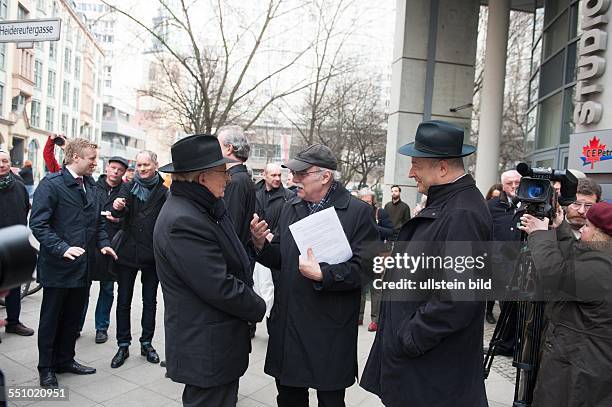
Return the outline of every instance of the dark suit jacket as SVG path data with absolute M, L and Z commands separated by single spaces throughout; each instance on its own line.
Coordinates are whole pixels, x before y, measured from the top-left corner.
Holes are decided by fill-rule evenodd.
M 101 205 L 96 196 L 96 186 L 92 177 L 84 176 L 86 195 L 67 169 L 64 166 L 60 172 L 49 174 L 40 182 L 34 194 L 30 225 L 33 233 L 40 243 L 37 271 L 38 280 L 45 287 L 57 287 L 70 288 L 87 286 L 89 273 L 94 266 L 95 256 L 98 249 L 110 245 L 107 234 L 104 228 L 105 222 L 101 214 Z M 85 249 L 85 253 L 75 260 L 64 259 L 63 255 L 68 248 L 77 246 Z

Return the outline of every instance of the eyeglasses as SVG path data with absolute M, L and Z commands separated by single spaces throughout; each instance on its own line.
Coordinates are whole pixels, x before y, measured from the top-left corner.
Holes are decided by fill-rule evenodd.
M 570 206 L 574 209 L 579 209 L 583 207 L 587 211 L 595 204 L 593 203 L 579 202 L 577 201 L 570 204 Z
M 296 171 L 290 170 L 290 172 L 294 178 L 296 177 L 303 178 L 301 177 L 306 177 L 308 174 L 317 173 L 324 171 L 325 170 L 320 169 L 319 170 L 311 171 Z
M 209 172 L 213 172 L 222 173 L 225 175 L 223 176 L 227 176 L 231 175 L 229 173 L 229 169 L 225 170 L 209 170 Z

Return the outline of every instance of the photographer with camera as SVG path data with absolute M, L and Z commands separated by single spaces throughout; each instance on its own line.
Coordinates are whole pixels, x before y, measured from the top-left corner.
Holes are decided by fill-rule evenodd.
M 8 151 L 0 149 L 0 228 L 16 225 L 27 225 L 27 216 L 30 209 L 29 195 L 24 184 L 11 172 L 11 160 Z M 30 336 L 34 334 L 34 330 L 23 325 L 19 320 L 21 308 L 21 286 L 11 289 L 6 299 L 6 312 L 7 314 L 5 332 L 12 333 L 23 336 Z
M 532 406 L 605 406 L 612 405 L 611 379 L 609 373 L 612 367 L 612 204 L 601 202 L 593 204 L 586 214 L 586 222 L 580 229 L 580 241 L 575 241 L 570 224 L 559 210 L 550 231 L 548 217 L 540 218 L 527 214 L 522 215 L 520 229 L 528 233 L 528 245 L 531 252 L 538 280 L 557 279 L 560 283 L 559 292 L 576 296 L 574 301 L 557 301 L 547 303 L 545 311 L 548 321 L 548 325 L 544 335 L 543 346 Z

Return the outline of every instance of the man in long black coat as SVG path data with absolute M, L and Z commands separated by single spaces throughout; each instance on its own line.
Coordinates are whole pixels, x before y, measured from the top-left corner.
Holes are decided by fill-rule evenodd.
M 366 246 L 378 238 L 370 206 L 354 197 L 334 179 L 333 171 L 337 168 L 336 158 L 328 147 L 318 144 L 309 147 L 297 154 L 286 166 L 292 171 L 297 188 L 297 195 L 283 206 L 277 230 L 272 242 L 268 243 L 266 237 L 269 230 L 266 223 L 255 217 L 251 224 L 254 246 L 260 250 L 258 261 L 273 270 L 281 270 L 276 277 L 274 303 L 269 320 L 269 339 L 264 372 L 276 378 L 278 392 L 277 402 L 280 407 L 293 407 L 308 406 L 308 388 L 316 388 L 320 406 L 344 406 L 345 389 L 353 384 L 357 375 L 357 327 L 362 279 L 362 264 Z M 335 210 L 353 253 L 352 257 L 345 262 L 337 264 L 318 263 L 311 250 L 301 258 L 294 239 L 289 229 L 289 225 L 332 206 Z
M 79 138 L 70 140 L 65 149 L 65 165 L 60 171 L 46 176 L 35 191 L 30 221 L 30 228 L 40 244 L 37 269 L 39 281 L 43 287 L 43 295 L 38 333 L 40 386 L 57 386 L 56 373 L 92 374 L 97 370 L 82 365 L 74 360 L 79 323 L 87 296 L 89 272 L 93 269 L 97 248 L 105 255 L 116 256 L 109 243 L 95 190 L 95 182 L 91 176 L 97 164 L 97 146 L 84 139 Z
M 384 292 L 378 331 L 360 383 L 363 388 L 378 395 L 386 406 L 469 407 L 487 407 L 483 372 L 483 335 L 484 303 L 468 301 L 456 302 L 437 294 L 424 297 L 421 301 L 394 300 L 389 302 Z M 432 121 L 419 124 L 414 143 L 402 147 L 398 152 L 412 157 L 412 167 L 408 176 L 415 179 L 419 192 L 428 196 L 426 207 L 402 227 L 394 251 L 419 256 L 424 245 L 435 246 L 429 242 L 468 242 L 489 241 L 492 236 L 492 221 L 484 200 L 471 176 L 464 172 L 462 157 L 476 151 L 472 146 L 463 146 L 463 129 L 446 122 Z M 384 275 L 391 278 L 397 270 L 391 269 Z
M 275 232 L 283 205 L 287 201 L 295 196 L 294 192 L 284 188 L 281 181 L 281 167 L 277 164 L 270 163 L 266 165 L 263 175 L 264 178 L 256 184 L 256 206 L 255 211 L 261 219 L 266 221 L 271 232 Z
M 171 193 L 158 217 L 154 233 L 154 252 L 165 305 L 164 326 L 168 376 L 174 381 L 184 383 L 183 406 L 236 406 L 239 378 L 247 369 L 250 349 L 249 322 L 261 321 L 265 312 L 265 302 L 254 293 L 249 259 L 233 228 L 222 199 L 228 179 L 225 164 L 232 161 L 222 157 L 216 138 L 207 135 L 194 135 L 178 141 L 172 148 L 173 163 L 162 167 L 160 171 L 172 173 Z

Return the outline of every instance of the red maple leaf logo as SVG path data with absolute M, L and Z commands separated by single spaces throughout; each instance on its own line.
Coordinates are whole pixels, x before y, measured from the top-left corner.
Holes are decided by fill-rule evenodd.
M 600 140 L 595 136 L 590 140 L 588 145 L 583 147 L 583 151 L 582 153 L 587 163 L 591 163 L 591 169 L 595 168 L 593 163 L 601 161 L 601 157 L 602 157 L 606 148 L 606 145 L 600 144 Z

